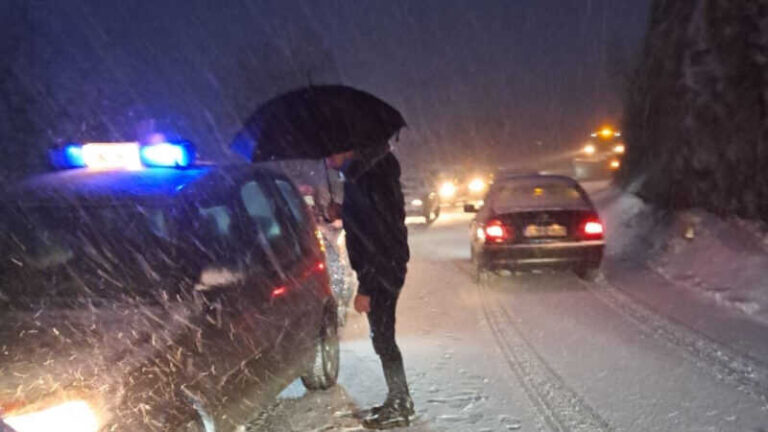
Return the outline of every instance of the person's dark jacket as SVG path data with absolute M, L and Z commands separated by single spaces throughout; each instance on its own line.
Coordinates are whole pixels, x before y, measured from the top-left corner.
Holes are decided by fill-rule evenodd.
M 358 294 L 370 296 L 376 290 L 385 289 L 396 294 L 402 288 L 410 255 L 407 240 L 407 229 L 405 223 L 404 199 L 400 183 L 400 165 L 394 155 L 386 148 L 375 153 L 364 154 L 350 161 L 342 170 L 345 176 L 342 218 L 346 234 L 347 248 L 351 265 L 358 275 L 359 283 Z

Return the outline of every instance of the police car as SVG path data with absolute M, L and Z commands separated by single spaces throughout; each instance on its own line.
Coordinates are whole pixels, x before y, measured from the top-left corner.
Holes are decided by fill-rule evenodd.
M 51 151 L 51 160 L 61 171 L 30 178 L 3 193 L 0 221 L 0 428 L 16 432 L 69 431 L 234 431 L 298 376 L 309 389 L 326 389 L 335 384 L 339 366 L 336 304 L 331 292 L 323 253 L 312 218 L 293 184 L 285 176 L 251 165 L 214 166 L 195 163 L 193 148 L 186 143 L 123 143 L 68 145 Z

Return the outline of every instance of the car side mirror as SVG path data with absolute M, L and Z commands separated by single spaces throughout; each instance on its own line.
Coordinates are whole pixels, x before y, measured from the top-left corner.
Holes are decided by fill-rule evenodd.
M 478 208 L 473 204 L 465 204 L 464 207 L 464 212 L 467 213 L 476 213 L 478 212 Z

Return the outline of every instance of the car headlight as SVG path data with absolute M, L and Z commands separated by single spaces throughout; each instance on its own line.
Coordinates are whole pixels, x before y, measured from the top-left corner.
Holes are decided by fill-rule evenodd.
M 77 432 L 97 432 L 99 428 L 99 422 L 98 417 L 94 411 L 86 401 L 71 401 L 39 411 L 22 414 L 15 416 L 13 415 L 3 418 L 3 422 L 12 428 L 17 432 L 45 432 L 58 430 L 62 431 Z
M 454 182 L 446 182 L 442 184 L 440 188 L 439 193 L 442 198 L 452 198 L 456 193 L 456 186 L 452 183 Z
M 411 202 L 412 205 L 418 207 L 419 207 L 423 205 L 423 201 L 420 199 L 413 199 Z
M 468 186 L 469 190 L 473 192 L 482 192 L 486 187 L 486 183 L 483 179 L 479 178 L 478 178 L 471 180 Z
M 620 154 L 624 154 L 626 150 L 625 145 L 621 144 L 617 144 L 613 149 L 615 153 Z
M 595 154 L 596 150 L 595 146 L 591 144 L 587 144 L 583 149 L 583 152 L 588 155 L 592 155 Z
M 609 167 L 613 170 L 619 169 L 621 165 L 620 161 L 616 160 L 612 160 L 609 165 Z

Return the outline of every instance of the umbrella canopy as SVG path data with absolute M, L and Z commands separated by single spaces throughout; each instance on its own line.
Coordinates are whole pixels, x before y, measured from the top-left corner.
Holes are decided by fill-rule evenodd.
M 321 85 L 302 88 L 278 96 L 261 105 L 245 123 L 243 129 L 237 136 L 231 146 L 233 150 L 255 162 L 294 159 L 320 159 L 336 153 L 386 144 L 405 124 L 403 117 L 395 108 L 369 93 L 346 86 L 336 85 Z

